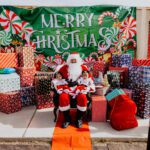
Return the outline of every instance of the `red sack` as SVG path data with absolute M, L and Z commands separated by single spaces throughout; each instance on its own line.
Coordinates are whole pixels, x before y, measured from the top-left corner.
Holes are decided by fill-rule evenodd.
M 136 116 L 135 117 L 137 110 L 136 104 L 126 95 L 119 95 L 109 102 L 109 105 L 111 109 L 110 116 L 110 123 L 113 128 L 117 130 L 121 130 L 133 128 L 138 126 L 138 121 L 137 123 Z

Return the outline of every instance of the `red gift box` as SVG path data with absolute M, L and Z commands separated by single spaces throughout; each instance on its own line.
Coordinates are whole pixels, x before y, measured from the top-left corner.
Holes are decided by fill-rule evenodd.
M 22 67 L 34 67 L 34 57 L 33 48 L 31 47 L 19 47 L 15 50 L 19 53 L 19 66 Z
M 54 107 L 53 100 L 51 96 L 49 95 L 51 94 L 47 94 L 43 95 L 36 95 L 36 105 L 37 109 L 49 108 Z
M 97 61 L 93 63 L 93 75 L 95 78 L 99 76 L 99 72 L 100 72 L 104 73 L 105 69 L 105 63 L 101 61 Z
M 0 68 L 14 68 L 18 67 L 18 54 L 14 53 L 0 53 Z
M 21 75 L 20 78 L 21 87 L 33 86 L 34 84 L 34 76 L 32 75 Z
M 150 59 L 133 59 L 132 61 L 132 65 L 135 66 L 150 66 Z
M 33 75 L 34 76 L 36 72 L 36 68 L 34 67 L 18 67 L 17 70 L 18 74 L 20 74 L 20 76 L 24 75 L 22 76 Z
M 95 122 L 105 122 L 106 120 L 106 116 L 107 106 L 107 102 L 105 97 L 103 96 L 93 95 L 92 98 L 92 121 Z
M 34 67 L 19 67 L 18 66 L 17 71 L 20 75 L 20 79 L 21 85 L 22 87 L 33 86 L 34 84 L 34 79 L 36 71 L 36 68 Z
M 21 110 L 21 96 L 19 91 L 15 92 L 1 93 L 0 94 L 0 111 L 8 114 L 11 113 L 13 113 Z

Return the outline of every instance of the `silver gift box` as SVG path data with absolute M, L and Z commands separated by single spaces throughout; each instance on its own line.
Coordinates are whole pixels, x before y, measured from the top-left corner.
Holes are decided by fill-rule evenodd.
M 20 90 L 20 76 L 16 73 L 13 73 L 9 74 L 0 74 L 0 93 L 4 93 L 9 92 Z

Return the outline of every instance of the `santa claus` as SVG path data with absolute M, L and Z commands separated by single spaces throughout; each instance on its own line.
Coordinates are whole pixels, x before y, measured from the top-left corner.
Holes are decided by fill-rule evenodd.
M 83 64 L 82 60 L 79 54 L 75 52 L 69 55 L 65 65 L 62 66 L 57 69 L 57 72 L 61 73 L 63 79 L 64 78 L 68 83 L 69 88 L 73 91 L 77 88 L 78 84 L 78 80 L 82 74 L 82 72 L 87 71 L 88 73 L 88 68 L 84 65 Z M 94 83 L 92 86 L 91 84 L 91 88 L 87 87 L 83 90 L 87 92 L 81 92 L 76 95 L 77 106 L 76 125 L 79 128 L 83 127 L 82 126 L 82 119 L 83 115 L 87 108 L 87 95 L 86 93 L 90 92 L 90 90 L 94 91 L 95 89 Z M 67 128 L 70 123 L 70 101 L 72 98 L 68 92 L 63 92 L 59 94 L 59 110 L 63 112 L 64 117 L 64 121 L 62 125 L 63 128 Z M 90 78 L 91 78 L 90 74 L 89 77 Z

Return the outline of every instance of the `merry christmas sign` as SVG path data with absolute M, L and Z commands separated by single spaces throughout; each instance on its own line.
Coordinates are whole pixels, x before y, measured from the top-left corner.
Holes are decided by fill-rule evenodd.
M 99 6 L 77 7 L 39 7 L 32 9 L 27 9 L 5 6 L 0 6 L 0 43 L 1 47 L 12 46 L 25 45 L 34 46 L 35 52 L 37 59 L 41 59 L 46 62 L 54 61 L 57 57 L 61 58 L 73 51 L 78 51 L 82 57 L 88 59 L 91 53 L 97 53 L 101 57 L 115 52 L 120 53 L 125 53 L 127 52 L 132 53 L 133 57 L 136 47 L 136 8 L 131 7 L 117 6 Z M 59 59 L 59 63 L 63 63 Z

